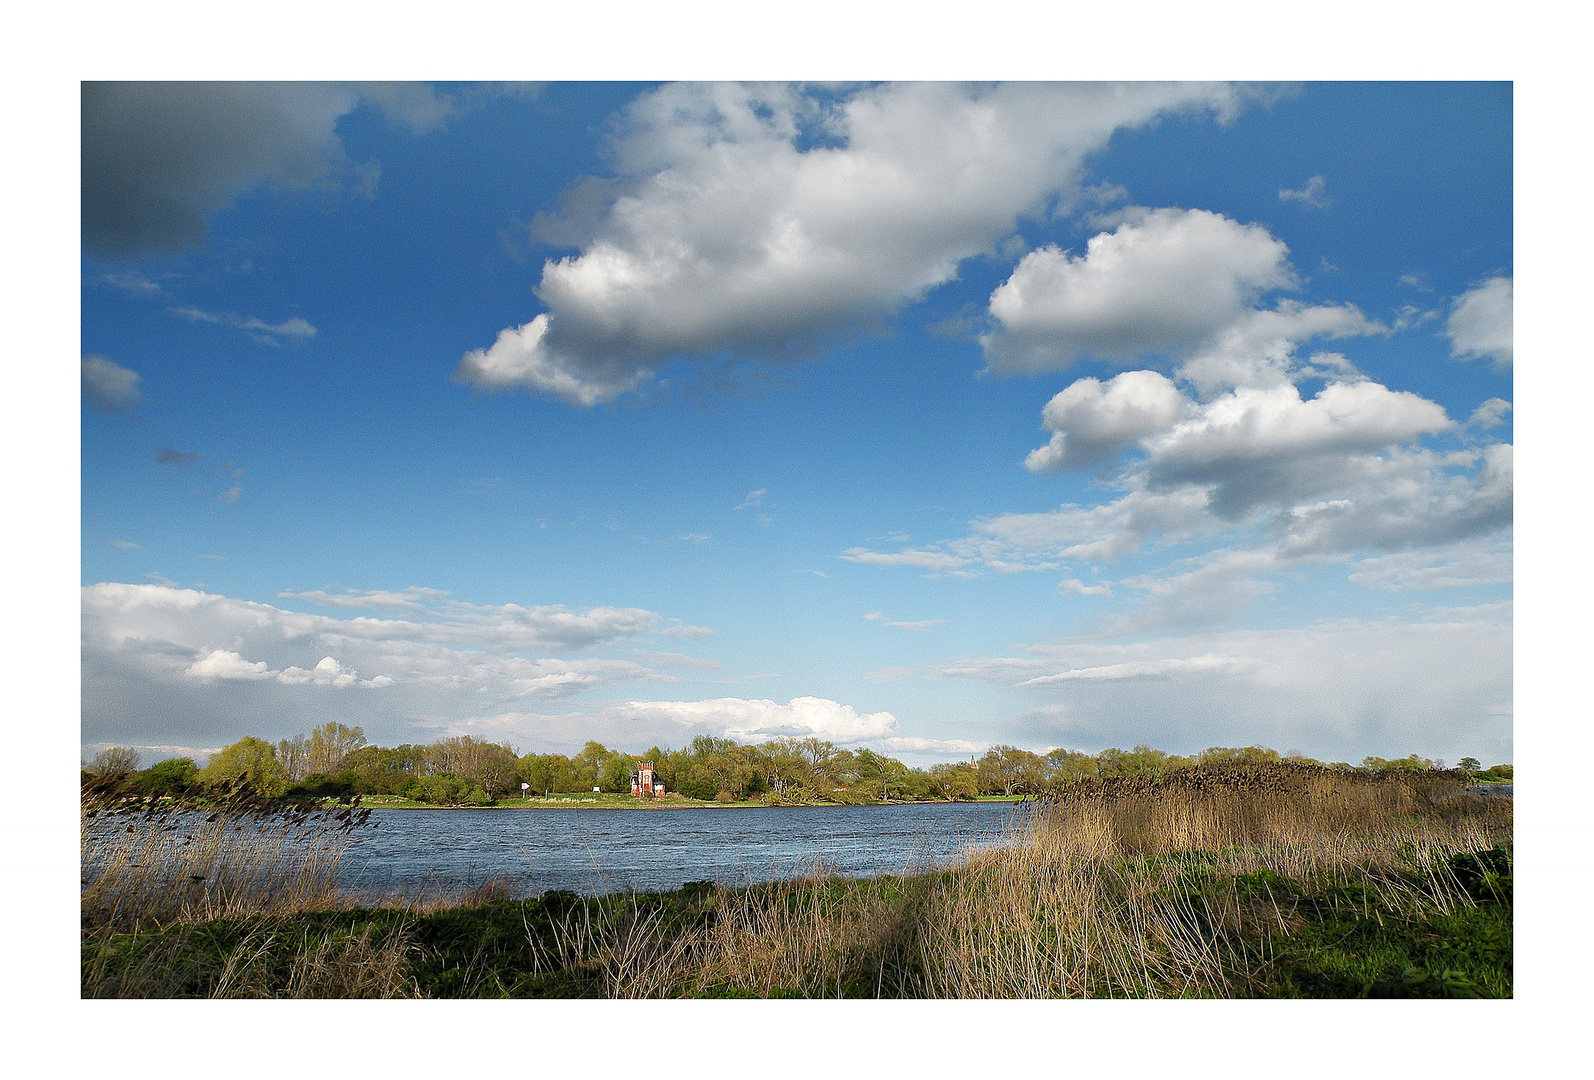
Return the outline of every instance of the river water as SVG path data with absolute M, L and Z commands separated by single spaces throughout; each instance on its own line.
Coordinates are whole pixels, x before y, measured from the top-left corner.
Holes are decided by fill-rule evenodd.
M 1009 803 L 940 803 L 911 805 L 749 808 L 449 810 L 375 809 L 362 838 L 345 853 L 339 872 L 343 886 L 363 894 L 414 898 L 503 878 L 515 896 L 560 889 L 591 895 L 622 891 L 670 889 L 690 881 L 713 880 L 729 886 L 773 880 L 811 871 L 819 864 L 845 876 L 862 877 L 920 870 L 1002 842 L 1016 811 Z

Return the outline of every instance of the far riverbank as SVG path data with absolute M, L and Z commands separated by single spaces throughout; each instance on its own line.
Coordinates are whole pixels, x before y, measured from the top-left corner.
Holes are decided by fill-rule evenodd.
M 396 796 L 362 796 L 360 806 L 372 809 L 463 810 L 514 809 L 615 809 L 638 810 L 691 809 L 784 809 L 852 806 L 928 806 L 953 804 L 948 800 L 886 800 L 860 803 L 816 802 L 765 802 L 758 800 L 723 802 L 696 799 L 682 795 L 648 798 L 612 793 L 571 793 L 546 797 L 497 799 L 482 805 L 440 805 L 411 800 Z M 956 801 L 960 803 L 1014 803 L 1022 800 L 1019 796 L 981 796 L 976 799 Z

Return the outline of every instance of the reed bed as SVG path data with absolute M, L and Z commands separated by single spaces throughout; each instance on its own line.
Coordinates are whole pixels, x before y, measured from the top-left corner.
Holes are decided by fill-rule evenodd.
M 348 802 L 284 804 L 262 798 L 246 788 L 218 790 L 203 798 L 143 798 L 112 783 L 85 788 L 81 802 L 81 920 L 84 933 L 97 934 L 134 931 L 151 926 L 330 909 L 345 904 L 333 889 L 338 863 L 369 814 Z

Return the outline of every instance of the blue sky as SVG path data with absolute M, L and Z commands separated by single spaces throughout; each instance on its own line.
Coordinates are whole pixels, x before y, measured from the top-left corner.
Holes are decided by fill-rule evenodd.
M 813 734 L 926 764 L 1009 743 L 1030 747 L 1269 745 L 1338 760 L 1400 755 L 1512 757 L 1512 94 L 1509 84 L 754 86 L 554 83 L 543 85 L 88 85 L 84 95 L 82 524 L 83 744 L 199 754 L 250 733 L 274 740 L 336 718 L 386 745 L 468 733 L 538 750 L 683 744 L 695 735 Z

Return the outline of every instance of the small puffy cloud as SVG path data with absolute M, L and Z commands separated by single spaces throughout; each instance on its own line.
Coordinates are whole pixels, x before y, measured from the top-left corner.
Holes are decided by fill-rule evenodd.
M 226 504 L 236 503 L 241 497 L 243 493 L 242 485 L 236 483 L 216 496 L 217 501 Z
M 185 465 L 197 462 L 201 459 L 201 454 L 180 451 L 169 447 L 163 447 L 158 453 L 155 460 L 159 465 Z
M 1295 285 L 1286 247 L 1261 226 L 1243 225 L 1212 211 L 1168 209 L 1135 212 L 1114 231 L 1092 237 L 1083 255 L 1071 255 L 1052 244 L 1029 253 L 991 296 L 989 308 L 994 328 L 980 339 L 990 368 L 999 372 L 1034 372 L 1063 369 L 1083 356 L 1123 360 L 1147 354 L 1182 354 L 1242 320 L 1263 293 Z
M 1326 180 L 1320 175 L 1313 175 L 1297 190 L 1285 189 L 1281 188 L 1278 193 L 1279 200 L 1287 202 L 1291 201 L 1298 202 L 1311 209 L 1324 209 L 1330 204 L 1326 196 Z
M 1505 414 L 1513 409 L 1512 403 L 1497 397 L 1486 400 L 1472 413 L 1467 422 L 1467 426 L 1482 429 L 1487 429 L 1498 426 L 1504 422 Z
M 996 252 L 1015 233 L 1018 220 L 1076 197 L 1083 161 L 1118 132 L 1175 112 L 1233 113 L 1242 94 L 1232 87 L 1207 85 L 1019 83 L 971 86 L 928 82 L 813 89 L 780 85 L 672 84 L 644 94 L 623 110 L 609 148 L 616 175 L 576 185 L 560 218 L 540 218 L 541 235 L 580 249 L 578 254 L 546 261 L 536 295 L 548 310 L 500 333 L 493 345 L 464 354 L 456 378 L 489 391 L 518 387 L 593 406 L 640 386 L 671 358 L 734 355 L 778 360 L 798 357 L 834 333 L 874 326 L 955 276 L 963 259 Z
M 1451 356 L 1459 358 L 1490 358 L 1501 368 L 1513 364 L 1513 278 L 1506 276 L 1496 276 L 1470 290 L 1455 300 L 1446 325 L 1446 332 L 1452 343 Z
M 761 500 L 767 493 L 767 489 L 760 489 L 749 492 L 743 502 L 733 509 L 739 510 L 754 507 L 761 506 Z
M 1124 372 L 1104 384 L 1095 378 L 1080 379 L 1053 397 L 1042 410 L 1043 426 L 1054 433 L 1049 443 L 1026 456 L 1025 465 L 1032 472 L 1056 471 L 1064 468 L 1100 463 L 1143 438 L 1169 429 L 1193 404 L 1165 377 L 1153 371 Z
M 1112 596 L 1111 586 L 1105 583 L 1087 587 L 1080 579 L 1067 579 L 1059 583 L 1059 590 L 1065 595 L 1092 596 Z
M 201 680 L 246 681 L 270 678 L 266 662 L 247 662 L 236 652 L 225 650 L 213 650 L 186 668 L 184 674 L 187 678 Z
M 83 356 L 81 360 L 81 391 L 84 402 L 105 413 L 120 413 L 128 411 L 140 400 L 139 374 L 98 356 Z
M 141 550 L 141 545 L 131 541 L 118 539 L 110 541 L 113 547 L 124 550 Z

